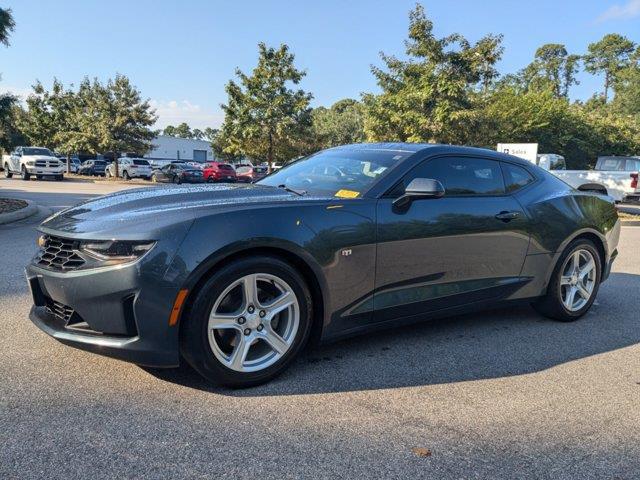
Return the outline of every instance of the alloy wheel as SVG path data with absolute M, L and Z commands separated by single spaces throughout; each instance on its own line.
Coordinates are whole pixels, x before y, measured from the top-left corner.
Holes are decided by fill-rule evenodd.
M 560 281 L 561 296 L 564 307 L 571 312 L 575 312 L 583 308 L 590 300 L 596 284 L 597 274 L 595 259 L 591 252 L 585 249 L 577 249 L 565 260 Z
M 239 372 L 253 372 L 262 370 L 274 364 L 288 352 L 295 340 L 300 321 L 300 309 L 298 300 L 294 291 L 285 281 L 274 275 L 263 273 L 255 273 L 241 277 L 229 285 L 216 299 L 209 315 L 207 330 L 209 344 L 216 358 L 226 367 Z

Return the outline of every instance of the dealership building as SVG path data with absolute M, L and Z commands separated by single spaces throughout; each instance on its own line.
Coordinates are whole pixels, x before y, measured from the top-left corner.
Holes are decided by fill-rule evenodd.
M 160 163 L 165 163 L 172 160 L 180 160 L 202 162 L 213 161 L 215 158 L 209 141 L 174 137 L 163 135 L 158 135 L 152 142 L 153 148 L 143 156 L 153 162 L 154 160 Z

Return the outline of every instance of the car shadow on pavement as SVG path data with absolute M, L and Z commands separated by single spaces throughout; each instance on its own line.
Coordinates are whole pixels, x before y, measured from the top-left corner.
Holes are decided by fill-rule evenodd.
M 284 374 L 268 384 L 244 390 L 232 390 L 211 386 L 188 366 L 167 370 L 145 369 L 160 379 L 192 388 L 240 397 L 311 394 L 418 386 L 488 379 L 534 373 L 565 363 L 640 343 L 640 318 L 629 305 L 629 298 L 635 302 L 640 291 L 640 275 L 615 272 L 601 288 L 597 301 L 587 315 L 578 321 L 570 323 L 555 322 L 539 315 L 529 306 L 507 308 L 435 320 L 353 338 L 317 348 L 303 354 Z

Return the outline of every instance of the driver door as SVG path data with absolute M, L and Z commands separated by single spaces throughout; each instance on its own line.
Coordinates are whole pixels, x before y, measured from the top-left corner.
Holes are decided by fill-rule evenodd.
M 377 251 L 374 305 L 374 321 L 381 321 L 424 314 L 445 308 L 454 307 L 494 298 L 503 298 L 523 284 L 519 277 L 529 244 L 528 223 L 524 212 L 517 201 L 505 192 L 500 162 L 494 160 L 468 157 L 441 157 L 424 161 L 407 174 L 377 205 Z M 445 188 L 445 195 L 440 198 L 413 200 L 406 209 L 394 208 L 394 200 L 403 194 L 405 187 L 415 178 L 429 178 L 439 180 Z

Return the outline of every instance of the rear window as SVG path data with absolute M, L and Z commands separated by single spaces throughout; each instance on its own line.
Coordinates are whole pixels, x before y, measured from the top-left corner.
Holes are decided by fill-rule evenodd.
M 144 160 L 133 160 L 133 162 L 135 165 L 142 166 L 148 166 L 150 165 L 148 161 Z
M 234 170 L 232 166 L 227 164 L 219 164 L 219 168 L 222 170 L 227 170 L 231 171 Z
M 96 166 L 106 166 L 106 162 L 105 161 L 98 160 L 94 161 L 94 163 Z
M 625 170 L 625 158 L 612 158 L 602 157 L 598 159 L 596 166 L 596 170 L 621 171 Z

